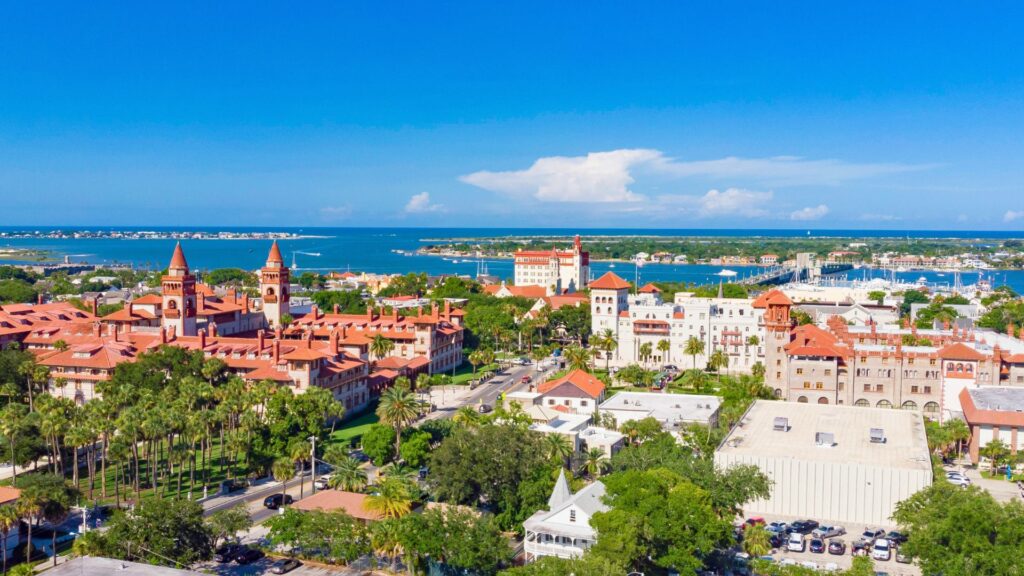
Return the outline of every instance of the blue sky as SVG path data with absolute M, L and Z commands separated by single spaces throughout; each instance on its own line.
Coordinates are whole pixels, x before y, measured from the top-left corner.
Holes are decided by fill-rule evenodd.
M 0 26 L 0 220 L 9 225 L 493 226 L 976 229 L 1024 228 L 1024 10 L 1019 3 L 866 2 L 713 2 L 696 7 L 682 2 L 393 3 L 232 3 L 23 3 L 6 5 Z

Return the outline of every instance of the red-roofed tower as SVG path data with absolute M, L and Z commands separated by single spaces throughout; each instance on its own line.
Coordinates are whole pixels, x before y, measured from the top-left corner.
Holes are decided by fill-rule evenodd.
M 765 385 L 774 390 L 781 390 L 782 397 L 786 397 L 788 393 L 787 375 L 789 360 L 785 347 L 790 341 L 790 335 L 792 327 L 790 312 L 792 301 L 779 290 L 772 290 L 758 300 L 766 309 L 764 314 L 765 336 Z
M 197 332 L 196 318 L 197 314 L 196 278 L 191 274 L 181 246 L 179 241 L 175 248 L 168 269 L 167 275 L 163 276 L 161 281 L 162 295 L 162 315 L 161 324 L 164 329 L 173 329 L 176 335 L 187 336 L 195 336 Z
M 265 266 L 259 271 L 259 286 L 262 299 L 262 308 L 268 326 L 274 328 L 282 326 L 282 319 L 285 314 L 290 314 L 289 298 L 289 270 L 285 265 L 278 245 L 275 240 L 270 249 Z

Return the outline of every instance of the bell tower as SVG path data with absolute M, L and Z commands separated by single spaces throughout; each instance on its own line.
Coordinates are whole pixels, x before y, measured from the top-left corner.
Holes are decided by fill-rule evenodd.
M 790 342 L 792 323 L 790 312 L 793 303 L 785 294 L 778 290 L 771 290 L 765 300 L 766 310 L 764 316 L 765 335 L 766 339 L 765 346 L 765 385 L 774 390 L 781 390 L 783 399 L 788 396 L 788 380 L 789 358 L 784 347 Z
M 166 329 L 171 328 L 177 336 L 195 336 L 197 332 L 196 316 L 197 318 L 196 285 L 195 277 L 191 274 L 179 241 L 176 245 L 169 267 L 167 275 L 163 276 L 161 281 L 162 295 L 162 327 Z
M 290 313 L 289 300 L 289 270 L 285 265 L 278 245 L 275 239 L 272 245 L 265 266 L 259 271 L 259 287 L 262 300 L 262 308 L 268 326 L 272 328 L 282 327 L 282 316 Z

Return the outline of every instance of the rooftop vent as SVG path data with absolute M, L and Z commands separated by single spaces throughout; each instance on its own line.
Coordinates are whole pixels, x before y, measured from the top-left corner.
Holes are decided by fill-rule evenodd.
M 884 429 L 878 428 L 870 428 L 870 443 L 886 443 L 887 441 L 884 433 Z
M 789 432 L 789 425 L 788 418 L 784 417 L 775 417 L 773 421 L 773 429 L 776 431 Z
M 834 434 L 830 432 L 817 432 L 815 435 L 815 442 L 817 446 L 824 447 L 831 447 L 835 445 Z

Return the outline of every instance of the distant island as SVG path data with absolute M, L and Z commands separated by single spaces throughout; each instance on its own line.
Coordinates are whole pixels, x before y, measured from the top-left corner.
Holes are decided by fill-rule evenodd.
M 206 231 L 151 231 L 129 230 L 85 230 L 69 229 L 67 230 L 26 230 L 0 231 L 0 239 L 115 239 L 138 240 L 278 240 L 312 238 L 322 238 L 327 236 L 303 235 L 288 232 L 247 232 L 225 231 L 216 232 Z
M 774 266 L 794 259 L 798 253 L 812 253 L 819 261 L 906 270 L 1017 269 L 1024 269 L 1024 241 L 1018 238 L 987 238 L 823 237 L 709 236 L 606 236 L 583 236 L 582 243 L 593 261 L 638 261 L 647 264 L 689 264 Z M 540 250 L 568 246 L 573 237 L 552 235 L 425 239 L 426 244 L 417 250 L 418 254 L 462 258 L 512 258 L 518 250 Z

